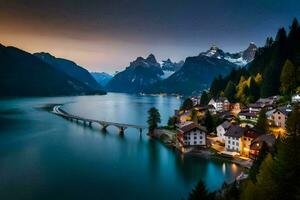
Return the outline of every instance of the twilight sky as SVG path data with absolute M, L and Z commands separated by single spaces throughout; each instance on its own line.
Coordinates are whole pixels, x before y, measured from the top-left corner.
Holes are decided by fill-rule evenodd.
M 58 57 L 63 57 L 74 61 L 91 71 L 104 71 L 112 73 L 125 67 L 138 56 L 145 57 L 152 52 L 160 62 L 163 59 L 170 58 L 175 61 L 183 60 L 188 56 L 193 56 L 207 49 L 214 44 L 226 51 L 234 52 L 245 49 L 251 41 L 259 45 L 263 45 L 267 36 L 274 36 L 278 28 L 282 26 L 288 27 L 294 17 L 300 18 L 300 0 L 294 0 L 167 0 L 54 0 L 49 1 L 35 0 L 0 0 L 0 43 L 17 47 L 33 53 L 43 51 L 48 52 Z

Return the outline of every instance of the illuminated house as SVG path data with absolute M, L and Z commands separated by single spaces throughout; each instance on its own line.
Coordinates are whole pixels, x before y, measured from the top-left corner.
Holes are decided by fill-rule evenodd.
M 277 109 L 273 112 L 272 117 L 273 120 L 275 125 L 282 128 L 285 128 L 286 121 L 289 114 L 292 110 L 290 105 L 282 107 L 281 107 Z
M 208 105 L 210 105 L 214 106 L 217 112 L 226 111 L 228 111 L 230 107 L 230 103 L 226 97 L 220 97 L 216 99 L 212 98 L 209 102 Z
M 207 132 L 206 128 L 197 124 L 193 122 L 186 122 L 183 126 L 179 127 L 177 132 L 176 136 L 178 143 L 179 148 L 182 152 L 186 152 L 187 149 L 191 147 L 206 147 L 207 143 Z
M 234 152 L 238 153 L 242 156 L 249 157 L 250 155 L 250 148 L 252 141 L 258 137 L 261 133 L 257 129 L 241 127 L 237 125 L 231 125 L 229 129 L 226 132 L 224 136 L 225 136 L 225 147 L 226 151 Z

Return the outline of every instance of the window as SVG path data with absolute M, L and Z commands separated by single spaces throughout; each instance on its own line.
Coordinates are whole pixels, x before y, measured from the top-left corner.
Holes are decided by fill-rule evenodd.
M 200 136 L 200 139 L 202 139 L 202 136 Z
M 235 142 L 231 143 L 234 145 L 235 145 Z
M 236 145 L 239 146 L 239 144 L 240 143 L 236 142 Z
M 194 136 L 194 140 L 198 139 L 196 138 L 198 137 Z
M 196 140 L 195 142 L 194 140 L 194 144 L 197 144 Z

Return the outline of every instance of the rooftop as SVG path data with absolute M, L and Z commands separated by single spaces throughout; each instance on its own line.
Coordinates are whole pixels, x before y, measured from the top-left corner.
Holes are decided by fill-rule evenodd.
M 244 133 L 247 129 L 248 128 L 244 128 L 237 125 L 233 125 L 226 131 L 225 136 L 240 138 Z
M 187 123 L 182 126 L 177 130 L 182 133 L 186 133 L 192 130 L 197 129 L 201 130 L 202 131 L 207 132 L 207 131 L 206 127 L 202 126 L 199 125 L 193 122 L 189 122 L 191 123 Z

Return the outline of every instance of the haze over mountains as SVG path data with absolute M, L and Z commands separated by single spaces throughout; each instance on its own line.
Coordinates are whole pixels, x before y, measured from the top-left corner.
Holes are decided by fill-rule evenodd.
M 0 44 L 0 96 L 50 96 L 73 95 L 100 94 L 105 94 L 104 90 L 97 84 L 93 78 L 89 79 L 90 76 L 85 69 L 77 66 L 73 63 L 65 60 L 59 60 L 47 54 L 47 62 L 37 56 L 14 47 L 6 47 Z M 70 63 L 72 67 L 68 66 Z

